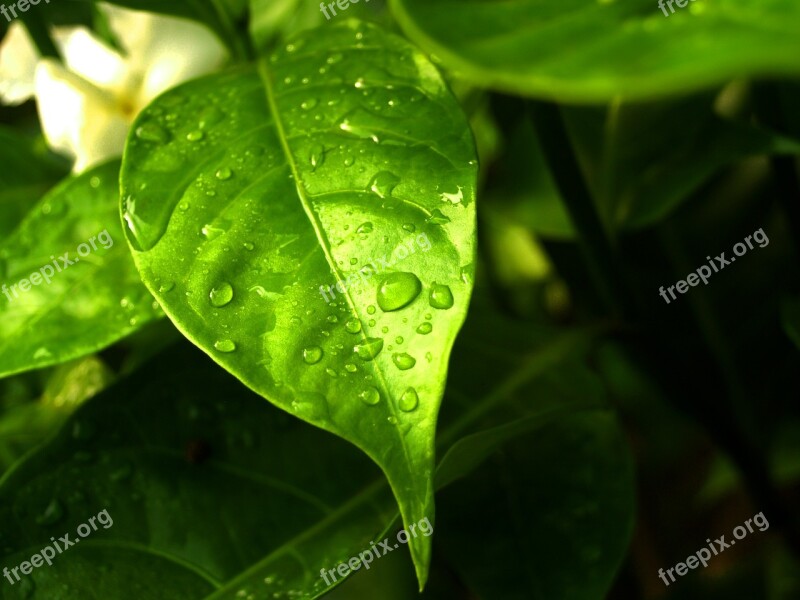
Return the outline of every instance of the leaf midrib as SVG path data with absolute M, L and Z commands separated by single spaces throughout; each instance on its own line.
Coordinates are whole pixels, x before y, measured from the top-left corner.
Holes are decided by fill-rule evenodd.
M 309 201 L 309 197 L 300 170 L 288 143 L 288 139 L 277 103 L 271 77 L 265 59 L 261 59 L 258 64 L 258 70 L 265 89 L 268 108 L 273 117 L 277 135 L 288 164 L 294 177 L 298 197 L 307 216 L 312 226 L 327 263 L 334 273 L 338 281 L 345 280 L 335 260 L 332 255 L 327 237 L 320 222 Z M 386 397 L 386 401 L 394 422 L 399 424 L 400 420 L 389 393 L 389 387 L 382 370 L 377 363 L 373 363 L 375 372 Z M 394 425 L 393 429 L 397 435 L 408 469 L 413 464 L 405 438 L 401 433 L 398 425 Z M 355 305 L 349 289 L 346 288 L 345 297 L 353 316 L 361 320 L 361 317 Z M 363 327 L 359 333 L 361 340 L 366 342 L 367 337 Z

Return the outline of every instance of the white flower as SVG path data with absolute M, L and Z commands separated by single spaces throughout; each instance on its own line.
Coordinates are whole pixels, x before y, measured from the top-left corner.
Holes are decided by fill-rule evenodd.
M 52 149 L 75 158 L 74 171 L 79 172 L 107 159 L 121 155 L 128 129 L 135 116 L 159 94 L 183 82 L 215 70 L 227 59 L 227 52 L 220 40 L 207 28 L 186 20 L 101 5 L 118 40 L 126 52 L 126 56 L 120 55 L 83 27 L 56 28 L 52 36 L 66 64 L 48 58 L 40 59 L 25 29 L 17 22 L 12 24 L 0 48 L 0 102 L 18 104 L 35 96 L 44 135 Z

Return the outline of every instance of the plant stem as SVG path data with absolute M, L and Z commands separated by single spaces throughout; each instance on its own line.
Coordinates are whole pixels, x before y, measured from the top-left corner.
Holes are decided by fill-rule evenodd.
M 611 311 L 619 317 L 634 318 L 637 312 L 632 291 L 621 270 L 622 264 L 602 222 L 572 147 L 560 109 L 556 104 L 540 101 L 530 101 L 530 114 L 546 161 L 553 177 L 567 212 L 578 235 L 578 241 L 589 267 L 594 284 Z

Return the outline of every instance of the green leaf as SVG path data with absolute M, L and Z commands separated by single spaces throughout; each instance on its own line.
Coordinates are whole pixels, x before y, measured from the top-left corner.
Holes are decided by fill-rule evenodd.
M 0 482 L 0 522 L 5 566 L 14 566 L 49 543 L 50 537 L 75 532 L 78 525 L 105 509 L 115 524 L 100 529 L 16 586 L 34 589 L 33 599 L 79 600 L 88 597 L 118 598 L 133 594 L 138 598 L 202 598 L 267 556 L 270 560 L 269 570 L 259 578 L 258 598 L 302 586 L 308 593 L 325 588 L 318 569 L 347 559 L 395 519 L 396 507 L 377 467 L 347 443 L 293 419 L 264 402 L 185 342 L 156 358 L 142 370 L 82 405 L 49 443 L 19 465 Z
M 476 598 L 500 598 L 511 600 L 570 598 L 591 599 L 605 598 L 627 551 L 634 524 L 634 477 L 633 462 L 622 431 L 613 415 L 595 411 L 581 411 L 540 422 L 533 432 L 504 444 L 502 455 L 496 456 L 468 479 L 449 488 L 439 498 L 440 509 L 438 546 Z M 468 451 L 467 443 L 482 446 L 491 438 L 501 438 L 500 431 L 491 431 L 462 441 L 460 451 Z M 475 552 L 475 540 L 480 540 L 481 552 Z M 487 561 L 487 556 L 504 558 Z
M 514 2 L 474 2 L 458 4 L 450 0 L 391 0 L 390 4 L 401 27 L 410 38 L 460 76 L 509 93 L 568 102 L 595 103 L 619 99 L 648 99 L 690 92 L 717 86 L 731 79 L 770 76 L 796 77 L 800 72 L 800 5 L 790 0 L 700 0 L 666 17 L 654 0 L 617 0 L 613 2 L 587 2 L 583 0 L 521 0 Z
M 10 234 L 22 219 L 28 210 L 50 187 L 67 174 L 67 170 L 59 168 L 57 164 L 40 156 L 30 141 L 12 130 L 0 127 L 0 163 L 3 167 L 0 171 L 0 240 Z
M 466 314 L 473 278 L 477 160 L 467 121 L 434 67 L 414 47 L 374 26 L 348 21 L 307 32 L 258 65 L 198 80 L 165 94 L 139 116 L 127 145 L 122 173 L 123 213 L 134 258 L 144 280 L 180 331 L 248 386 L 284 410 L 355 443 L 383 468 L 392 486 L 407 525 L 433 515 L 433 447 L 436 419 L 445 383 L 449 351 Z M 420 581 L 425 581 L 431 541 L 411 542 Z
M 712 111 L 712 99 L 708 94 L 674 101 L 644 104 L 614 104 L 607 110 L 573 108 L 566 111 L 571 131 L 584 153 L 590 168 L 590 181 L 601 211 L 616 228 L 633 230 L 650 226 L 669 215 L 722 169 L 752 156 L 800 154 L 800 143 L 755 126 L 720 117 Z
M 62 183 L 33 206 L 15 232 L 0 245 L 0 376 L 56 364 L 98 351 L 133 332 L 162 314 L 141 281 L 123 239 L 118 212 L 117 176 L 120 161 L 113 161 Z

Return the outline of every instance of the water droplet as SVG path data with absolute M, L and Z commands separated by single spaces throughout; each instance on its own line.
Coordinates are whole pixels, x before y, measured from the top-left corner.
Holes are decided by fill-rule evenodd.
M 225 353 L 230 353 L 236 351 L 236 345 L 233 341 L 229 340 L 220 340 L 215 342 L 214 346 L 216 350 Z
M 318 102 L 318 100 L 314 98 L 311 98 L 306 100 L 301 103 L 301 108 L 305 110 L 310 110 L 317 106 Z
M 234 294 L 232 286 L 228 282 L 223 282 L 211 289 L 209 296 L 211 304 L 216 307 L 224 307 L 232 301 Z
M 351 363 L 347 363 L 346 365 L 345 363 L 345 368 L 348 372 L 353 373 L 357 372 L 357 366 Z
M 368 234 L 372 232 L 374 228 L 374 224 L 370 222 L 366 222 L 362 224 L 357 228 L 357 233 L 360 234 Z
M 394 363 L 397 368 L 401 370 L 406 370 L 410 369 L 414 367 L 416 363 L 416 359 L 406 353 L 395 353 L 392 357 Z
M 343 162 L 345 167 L 349 167 L 353 165 L 355 161 L 354 157 L 350 155 L 349 155 L 345 157 Z
M 450 222 L 450 219 L 445 215 L 438 209 L 434 209 L 431 213 L 431 216 L 427 218 L 428 222 L 436 224 L 445 224 Z
M 36 360 L 41 360 L 48 359 L 52 357 L 52 353 L 45 347 L 40 347 L 34 352 L 33 359 Z
M 374 176 L 370 181 L 367 190 L 373 192 L 381 198 L 391 197 L 393 191 L 400 182 L 400 178 L 396 175 L 388 171 L 381 171 Z
M 186 139 L 191 142 L 201 141 L 205 136 L 204 132 L 200 130 L 195 130 L 187 134 Z
M 315 144 L 312 149 L 309 156 L 309 160 L 312 167 L 315 169 L 323 164 L 325 159 L 325 148 L 320 144 Z
M 454 299 L 451 291 L 448 286 L 441 284 L 433 283 L 430 294 L 430 304 L 433 308 L 442 309 L 448 309 L 452 307 L 454 303 Z
M 328 56 L 327 60 L 325 61 L 329 64 L 335 64 L 339 62 L 343 59 L 343 55 L 344 54 L 337 52 Z
M 404 338 L 400 336 L 398 336 L 395 340 L 395 341 L 397 344 L 401 344 L 404 342 Z
M 369 305 L 367 308 L 368 315 L 369 314 L 374 314 L 376 311 L 376 309 L 374 305 Z
M 418 296 L 422 289 L 422 284 L 415 274 L 405 272 L 391 273 L 383 280 L 379 286 L 377 294 L 377 303 L 384 312 L 389 312 L 398 310 L 408 305 Z
M 418 334 L 426 335 L 432 332 L 432 327 L 431 323 L 425 322 L 424 322 L 418 326 L 416 330 Z
M 250 251 L 254 250 L 254 244 L 250 242 L 245 242 L 244 241 L 243 246 L 246 250 Z
M 36 524 L 44 526 L 48 526 L 56 524 L 64 515 L 64 508 L 58 499 L 52 499 L 42 513 L 36 517 Z
M 413 387 L 409 387 L 402 395 L 399 401 L 399 408 L 405 412 L 410 412 L 416 409 L 419 403 L 419 399 L 417 391 Z
M 330 377 L 338 377 L 338 375 L 334 369 L 330 368 L 326 368 L 325 371 Z
M 150 142 L 163 143 L 167 142 L 170 137 L 168 132 L 160 126 L 154 123 L 145 123 L 137 128 L 135 132 L 136 137 L 142 140 Z
M 307 364 L 312 365 L 318 363 L 322 358 L 324 354 L 323 350 L 318 346 L 311 346 L 303 349 L 303 359 Z
M 354 352 L 363 360 L 370 361 L 379 355 L 383 348 L 384 342 L 382 338 L 368 338 L 363 342 L 354 346 Z
M 370 327 L 374 327 L 376 324 L 376 323 L 375 319 L 370 319 L 368 323 Z
M 349 319 L 345 325 L 345 329 L 350 333 L 355 334 L 359 333 L 362 329 L 361 322 L 357 319 Z
M 369 386 L 359 393 L 359 397 L 361 401 L 370 406 L 376 405 L 380 402 L 381 398 L 380 393 L 375 387 Z
M 402 228 L 406 231 L 412 233 L 416 232 L 416 226 L 411 223 L 407 223 L 402 226 Z
M 228 180 L 232 177 L 233 171 L 229 168 L 225 167 L 216 171 L 215 177 L 219 180 L 224 181 Z
M 174 282 L 165 282 L 160 285 L 158 289 L 159 293 L 166 293 L 172 290 L 175 286 Z

